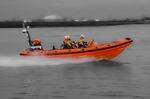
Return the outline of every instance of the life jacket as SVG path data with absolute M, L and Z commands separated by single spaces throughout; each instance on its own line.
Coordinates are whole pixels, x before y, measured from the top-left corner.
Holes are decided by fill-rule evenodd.
M 78 47 L 79 48 L 84 47 L 84 41 L 85 43 L 84 39 L 80 38 L 79 38 L 76 43 Z
M 63 41 L 64 45 L 64 48 L 73 48 L 73 44 L 71 40 L 65 40 Z

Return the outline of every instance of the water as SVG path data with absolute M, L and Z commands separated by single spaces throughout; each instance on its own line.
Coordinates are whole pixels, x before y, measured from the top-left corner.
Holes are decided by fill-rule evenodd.
M 149 99 L 150 97 L 150 56 L 149 52 L 150 46 L 149 47 L 150 37 L 150 25 L 125 25 L 121 26 L 99 27 L 85 27 L 53 28 L 35 28 L 31 30 L 33 38 L 41 38 L 45 47 L 51 48 L 52 44 L 55 44 L 58 48 L 65 34 L 73 34 L 72 39 L 76 39 L 80 33 L 84 33 L 90 39 L 94 39 L 98 42 L 110 41 L 115 39 L 127 37 L 131 37 L 135 42 L 124 52 L 119 56 L 111 61 L 89 62 L 85 62 L 85 60 L 78 62 L 74 62 L 67 60 L 50 60 L 46 59 L 32 58 L 26 59 L 19 57 L 18 52 L 22 49 L 26 47 L 26 41 L 24 36 L 20 33 L 22 29 L 0 29 L 0 97 L 3 99 Z

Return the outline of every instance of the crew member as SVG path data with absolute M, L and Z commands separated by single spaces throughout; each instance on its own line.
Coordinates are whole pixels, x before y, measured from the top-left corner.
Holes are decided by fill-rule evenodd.
M 31 41 L 32 43 L 31 49 L 34 50 L 42 50 L 43 48 L 42 47 L 41 40 L 37 39 L 34 39 Z
M 87 41 L 86 43 L 85 38 L 83 34 L 82 33 L 76 43 L 77 47 L 80 48 L 86 48 L 87 46 Z
M 70 38 L 70 36 L 64 36 L 63 45 L 63 49 L 69 49 L 73 48 L 73 43 Z

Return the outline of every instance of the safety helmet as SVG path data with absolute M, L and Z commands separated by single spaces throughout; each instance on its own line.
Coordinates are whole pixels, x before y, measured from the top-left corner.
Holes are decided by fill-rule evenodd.
M 67 38 L 70 39 L 70 36 L 68 34 Z
M 70 36 L 68 35 L 66 36 L 64 36 L 64 40 L 66 40 L 70 39 Z
M 34 39 L 33 38 L 32 43 L 34 46 L 38 46 L 41 45 L 41 40 L 39 39 Z
M 64 40 L 68 39 L 68 36 L 64 36 Z
M 84 38 L 86 37 L 82 34 L 81 33 L 80 38 Z

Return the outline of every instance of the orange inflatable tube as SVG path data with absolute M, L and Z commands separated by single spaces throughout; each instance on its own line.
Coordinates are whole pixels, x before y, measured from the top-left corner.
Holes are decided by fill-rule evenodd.
M 20 52 L 20 55 L 23 56 L 42 56 L 50 58 L 94 58 L 98 60 L 109 60 L 116 57 L 117 56 L 129 46 L 133 41 L 129 38 L 123 38 L 125 39 L 120 39 L 109 43 L 99 44 L 95 44 L 91 42 L 90 43 L 88 47 L 86 48 L 67 49 L 60 49 L 50 50 L 46 49 L 38 50 L 34 50 L 30 51 L 29 49 L 26 49 Z

